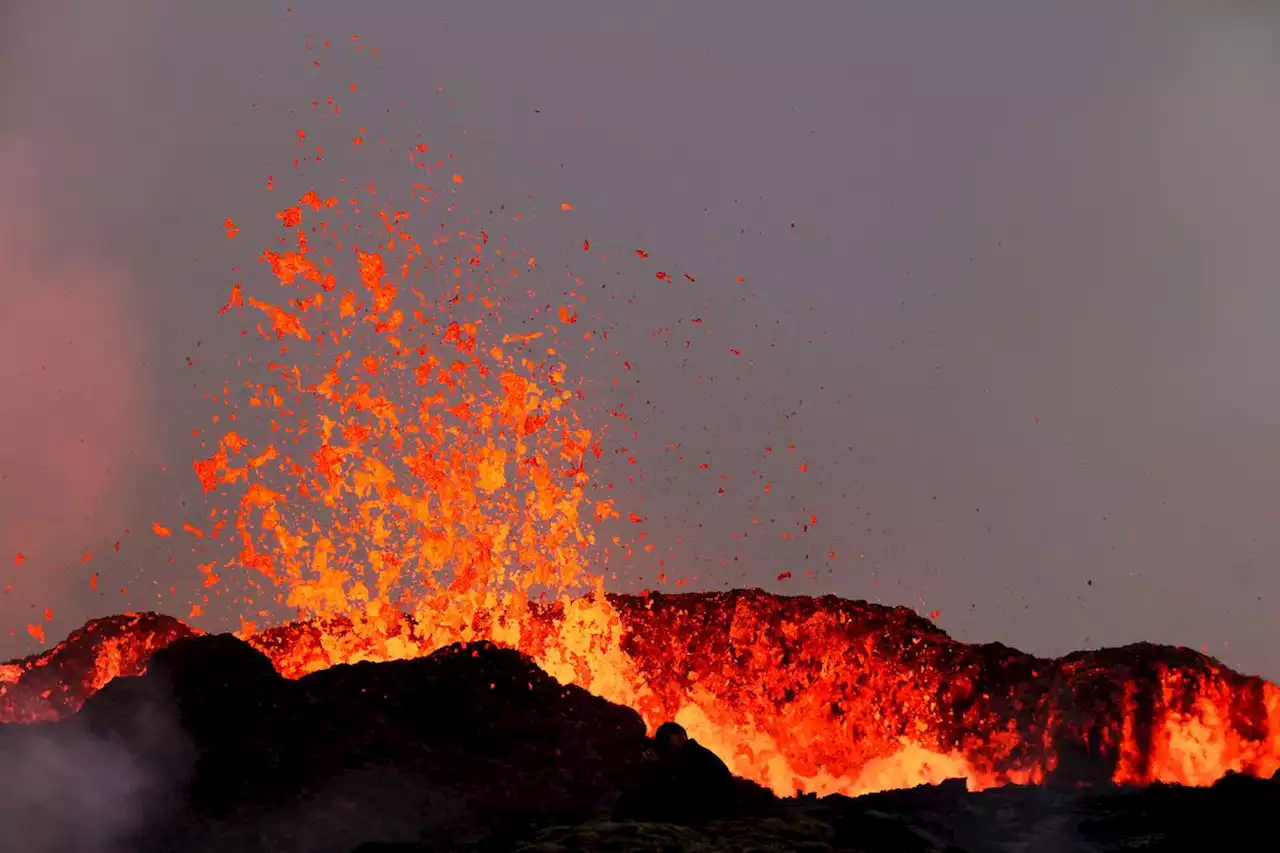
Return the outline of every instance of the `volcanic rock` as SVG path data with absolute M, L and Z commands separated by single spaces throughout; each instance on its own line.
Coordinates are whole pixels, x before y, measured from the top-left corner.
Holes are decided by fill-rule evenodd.
M 227 634 L 178 640 L 153 656 L 145 676 L 118 679 L 90 698 L 77 716 L 37 728 L 51 742 L 93 739 L 123 747 L 157 779 L 154 788 L 183 788 L 182 807 L 146 815 L 147 849 L 264 849 L 264 836 L 292 849 L 345 850 L 390 828 L 390 835 L 452 843 L 472 836 L 511 833 L 535 822 L 582 820 L 606 812 L 644 748 L 645 726 L 634 711 L 609 704 L 577 687 L 561 685 L 515 651 L 483 643 L 453 646 L 416 661 L 338 666 L 293 682 L 280 677 L 263 654 Z M 135 723 L 167 718 L 174 723 L 163 747 L 156 746 L 158 726 Z M 13 739 L 35 729 L 7 726 L 0 732 Z
M 1067 786 L 1113 780 L 1142 783 L 1163 779 L 1208 784 L 1232 767 L 1213 769 L 1214 758 L 1232 756 L 1237 769 L 1268 777 L 1280 764 L 1280 687 L 1233 671 L 1210 657 L 1186 648 L 1139 643 L 1120 648 L 1076 652 L 1057 659 L 1039 658 L 999 644 L 961 644 L 914 611 L 837 598 L 783 597 L 756 590 L 733 590 L 717 593 L 610 597 L 626 628 L 623 645 L 657 695 L 649 718 L 671 718 L 695 688 L 752 720 L 777 720 L 770 731 L 803 776 L 822 768 L 856 771 L 898 748 L 905 738 L 940 754 L 961 754 L 985 781 L 1047 781 Z
M 119 675 L 134 675 L 142 672 L 152 654 L 175 640 L 201 633 L 174 618 L 154 613 L 139 613 L 91 620 L 54 647 L 37 655 L 0 665 L 0 722 L 30 722 L 56 720 L 78 710 L 86 698 Z

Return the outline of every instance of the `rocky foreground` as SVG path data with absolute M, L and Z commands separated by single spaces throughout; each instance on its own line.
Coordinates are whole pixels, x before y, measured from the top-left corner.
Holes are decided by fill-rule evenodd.
M 1280 781 L 1229 775 L 1211 787 L 1007 787 L 969 794 L 962 782 L 859 797 L 779 799 L 744 781 L 742 817 L 699 827 L 615 823 L 606 819 L 614 798 L 632 781 L 645 744 L 645 725 L 635 712 L 555 681 L 518 652 L 486 644 L 454 645 L 419 660 L 335 666 L 294 681 L 281 677 L 265 654 L 228 635 L 180 638 L 151 655 L 146 675 L 114 679 L 87 699 L 81 711 L 58 722 L 0 727 L 0 819 L 6 851 L 194 851 L 296 851 L 310 853 L 387 850 L 656 850 L 1057 851 L 1270 849 L 1280 800 Z

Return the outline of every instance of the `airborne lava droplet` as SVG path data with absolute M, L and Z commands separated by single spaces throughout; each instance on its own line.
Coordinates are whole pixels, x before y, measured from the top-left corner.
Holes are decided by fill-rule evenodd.
M 244 303 L 241 289 L 241 285 L 237 283 L 233 287 L 229 296 L 228 300 L 220 310 L 218 314 L 224 315 L 234 308 L 239 308 L 243 307 Z

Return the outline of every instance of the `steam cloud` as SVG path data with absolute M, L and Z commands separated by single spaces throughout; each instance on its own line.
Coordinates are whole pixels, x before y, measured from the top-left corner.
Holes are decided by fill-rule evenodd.
M 127 719 L 113 719 L 108 731 L 81 717 L 55 724 L 29 725 L 13 724 L 0 728 L 0 820 L 4 850 L 19 850 L 29 853 L 112 853 L 126 848 L 131 837 L 158 814 L 178 806 L 176 797 L 190 771 L 193 755 L 189 738 L 179 729 L 171 700 L 152 682 L 131 678 L 131 689 L 148 691 L 148 702 L 129 705 L 136 712 Z
M 116 154 L 113 131 L 128 117 L 117 111 L 122 98 L 108 96 L 130 77 L 127 44 L 139 4 L 124 3 L 119 21 L 100 21 L 92 3 L 78 3 L 56 9 L 29 7 L 4 12 L 0 75 L 0 386 L 5 414 L 0 429 L 0 562 L 15 593 L 0 599 L 0 616 L 7 630 L 41 620 L 38 607 L 61 608 L 70 585 L 88 591 L 87 574 L 65 571 L 87 552 L 108 546 L 128 522 L 130 454 L 147 444 L 149 383 L 142 366 L 145 343 L 127 270 L 103 250 L 116 211 L 125 206 L 107 182 L 88 179 Z M 124 53 L 122 64 L 90 79 L 60 61 L 67 52 L 83 50 L 90 61 Z M 11 566 L 19 552 L 27 558 L 23 568 Z
M 61 853 L 73 850 L 95 853 L 110 851 L 140 825 L 144 813 L 141 807 L 150 784 L 148 771 L 120 744 L 81 733 L 54 738 L 40 728 L 10 732 L 0 743 L 0 820 L 5 828 L 5 845 L 10 849 L 41 853 Z
M 0 182 L 9 190 L 0 211 L 0 256 L 7 274 L 0 281 L 0 384 L 7 400 L 4 439 L 0 446 L 0 540 L 13 551 L 65 559 L 74 555 L 57 546 L 59 542 L 79 542 L 88 520 L 109 504 L 119 484 L 129 446 L 143 431 L 139 415 L 145 391 L 138 376 L 138 333 L 128 313 L 126 284 L 121 272 L 67 251 L 66 239 L 52 239 L 39 205 L 40 180 L 29 152 L 13 142 L 0 146 Z

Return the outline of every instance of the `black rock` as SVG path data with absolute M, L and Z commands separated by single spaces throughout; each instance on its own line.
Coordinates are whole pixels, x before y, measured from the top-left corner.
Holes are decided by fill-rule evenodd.
M 116 680 L 90 698 L 76 716 L 39 727 L 51 740 L 89 737 L 121 746 L 141 761 L 160 788 L 182 790 L 182 806 L 147 816 L 153 849 L 184 849 L 202 836 L 221 835 L 244 850 L 273 848 L 245 837 L 238 827 L 270 825 L 268 834 L 290 848 L 347 850 L 363 839 L 418 840 L 454 843 L 504 832 L 518 834 L 548 821 L 577 822 L 606 812 L 644 749 L 645 727 L 638 715 L 572 686 L 563 686 L 518 653 L 488 644 L 456 645 L 419 660 L 333 667 L 293 682 L 280 677 L 263 654 L 227 634 L 179 640 L 153 655 L 146 675 Z M 351 841 L 327 847 L 323 836 Z

